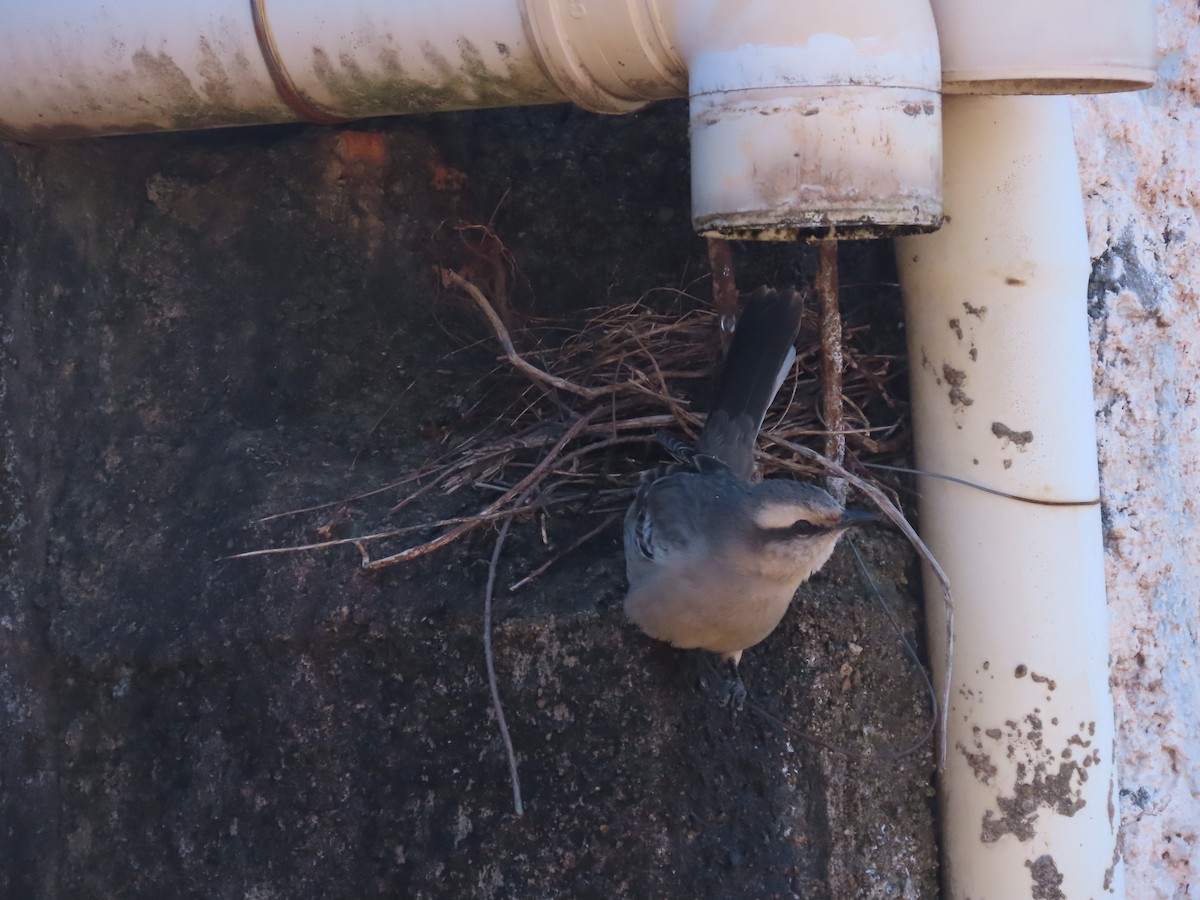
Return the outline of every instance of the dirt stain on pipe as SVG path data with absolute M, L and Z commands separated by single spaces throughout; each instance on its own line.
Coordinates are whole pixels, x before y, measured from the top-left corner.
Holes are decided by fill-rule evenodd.
M 962 370 L 956 369 L 947 364 L 943 364 L 943 377 L 946 383 L 950 386 L 949 397 L 952 407 L 963 408 L 972 405 L 974 401 L 965 392 L 965 386 L 967 379 L 966 373 Z
M 1028 430 L 1022 431 L 1017 431 L 1000 422 L 993 422 L 991 428 L 992 433 L 998 438 L 1010 441 L 1022 449 L 1034 440 L 1033 432 Z

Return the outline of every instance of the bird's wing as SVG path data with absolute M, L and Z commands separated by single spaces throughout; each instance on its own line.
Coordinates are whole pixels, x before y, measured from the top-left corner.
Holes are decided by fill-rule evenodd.
M 691 553 L 707 553 L 704 527 L 715 515 L 726 519 L 729 514 L 729 503 L 736 494 L 749 488 L 728 467 L 715 458 L 699 456 L 703 458 L 700 470 L 674 466 L 675 472 L 657 476 L 654 471 L 644 474 L 628 517 L 633 547 L 643 559 L 663 562 L 670 558 Z
M 627 551 L 632 546 L 641 558 L 647 561 L 652 561 L 657 557 L 654 541 L 654 531 L 648 495 L 651 482 L 643 476 L 636 493 L 634 502 L 627 516 Z

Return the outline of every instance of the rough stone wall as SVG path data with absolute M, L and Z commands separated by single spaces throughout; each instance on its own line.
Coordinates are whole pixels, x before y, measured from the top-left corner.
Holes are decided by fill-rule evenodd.
M 535 306 L 579 308 L 633 297 L 654 286 L 687 287 L 703 268 L 703 251 L 687 232 L 684 117 L 671 105 L 622 121 L 542 109 L 394 121 L 347 131 L 287 128 L 0 150 L 0 894 L 6 897 L 475 895 L 616 894 L 932 896 L 936 873 L 929 817 L 929 757 L 882 771 L 811 751 L 758 724 L 733 729 L 694 687 L 704 669 L 689 658 L 653 649 L 620 619 L 619 549 L 611 539 L 500 613 L 496 645 L 531 811 L 516 824 L 481 673 L 478 607 L 485 539 L 454 556 L 368 579 L 353 573 L 353 554 L 232 565 L 219 557 L 269 538 L 307 536 L 253 528 L 255 517 L 376 484 L 429 453 L 425 439 L 474 402 L 491 353 L 465 354 L 440 335 L 464 315 L 440 305 L 427 269 L 429 234 L 457 217 L 494 222 L 519 259 Z M 1076 130 L 1095 266 L 1091 297 L 1127 884 L 1131 898 L 1193 896 L 1200 820 L 1200 548 L 1195 497 L 1200 496 L 1198 205 L 1200 201 L 1200 12 L 1186 0 L 1163 0 L 1160 81 L 1152 92 L 1076 100 Z M 748 678 L 788 725 L 837 739 L 866 723 L 892 742 L 907 737 L 880 709 L 920 717 L 920 690 L 843 558 L 748 665 Z M 804 264 L 762 250 L 748 279 L 786 280 Z M 537 539 L 516 534 L 514 574 L 542 559 Z M 862 280 L 880 279 L 888 249 L 860 253 Z M 894 551 L 879 550 L 886 579 L 908 578 Z M 552 539 L 569 541 L 569 521 L 550 522 Z M 859 672 L 844 692 L 843 666 Z
M 1090 296 L 1107 558 L 1107 580 L 1112 632 L 1111 675 L 1117 709 L 1119 778 L 1128 891 L 1130 898 L 1190 897 L 1200 890 L 1200 514 L 1200 230 L 1200 113 L 1200 8 L 1188 0 L 1162 0 L 1159 13 L 1160 81 L 1150 92 L 1076 100 L 1076 133 L 1094 266 Z
M 0 898 L 594 897 L 931 897 L 937 892 L 930 744 L 899 762 L 865 763 L 814 748 L 801 731 L 849 747 L 894 749 L 919 740 L 929 710 L 923 684 L 845 552 L 813 583 L 777 632 L 743 661 L 751 701 L 767 712 L 730 720 L 702 658 L 655 645 L 624 620 L 621 547 L 614 529 L 515 595 L 502 589 L 594 523 L 582 505 L 514 528 L 501 567 L 495 629 L 496 665 L 521 772 L 527 814 L 516 820 L 483 670 L 481 607 L 493 532 L 404 567 L 364 575 L 353 548 L 236 561 L 223 558 L 237 550 L 378 530 L 395 495 L 346 517 L 336 511 L 257 524 L 261 517 L 378 487 L 444 451 L 446 434 L 499 415 L 497 349 L 476 313 L 440 292 L 431 268 L 455 222 L 490 223 L 513 255 L 516 314 L 574 317 L 657 290 L 707 293 L 705 247 L 688 225 L 686 111 L 678 102 L 616 120 L 552 108 L 394 119 L 345 129 L 283 128 L 115 139 L 37 147 L 0 145 Z M 901 347 L 890 247 L 885 243 L 843 252 L 848 305 L 871 304 L 879 337 Z M 909 635 L 922 632 L 915 567 L 903 541 L 883 530 L 861 544 Z M 812 258 L 803 248 L 754 246 L 737 251 L 742 287 L 810 279 Z M 423 510 L 430 518 L 470 511 L 495 494 L 465 488 Z

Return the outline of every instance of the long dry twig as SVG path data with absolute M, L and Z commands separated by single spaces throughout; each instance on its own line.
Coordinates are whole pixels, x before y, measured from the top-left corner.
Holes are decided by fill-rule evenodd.
M 232 560 L 328 549 L 333 547 L 352 545 L 361 549 L 361 545 L 417 532 L 466 524 L 479 525 L 514 517 L 514 509 L 504 509 L 407 525 L 368 534 L 326 540 L 304 544 L 247 551 L 218 558 L 222 560 Z M 543 510 L 553 507 L 577 502 L 586 496 L 578 493 L 567 497 L 542 499 L 517 513 L 536 509 Z
M 483 639 L 485 654 L 485 661 L 491 695 L 499 729 L 507 755 L 516 816 L 523 816 L 523 805 L 516 757 L 500 698 L 495 668 L 491 634 L 492 616 L 492 604 L 499 558 L 503 544 L 507 536 L 512 519 L 504 519 L 494 545 L 493 553 L 490 562 L 485 592 Z
M 474 300 L 486 317 L 511 364 L 536 382 L 543 382 L 549 386 L 575 394 L 587 400 L 593 400 L 605 394 L 603 390 L 584 387 L 550 374 L 527 362 L 516 350 L 508 330 L 498 315 L 479 289 L 452 270 L 445 268 L 439 268 L 439 273 L 444 281 L 462 289 Z
M 590 416 L 586 415 L 576 420 L 563 434 L 538 465 L 516 485 L 475 516 L 450 529 L 437 537 L 407 550 L 374 560 L 363 559 L 362 568 L 370 570 L 377 570 L 415 559 L 448 544 L 482 524 L 486 516 L 496 512 L 512 499 L 535 485 L 539 478 L 554 461 L 561 449 L 587 425 Z
M 952 678 L 952 664 L 954 644 L 954 602 L 948 577 L 934 556 L 902 514 L 878 487 L 860 478 L 839 465 L 804 446 L 774 438 L 773 441 L 799 455 L 812 460 L 833 473 L 847 480 L 873 501 L 880 510 L 897 526 L 928 565 L 941 585 L 943 598 L 947 664 L 943 679 L 941 700 L 940 745 L 939 761 L 944 768 L 946 757 L 948 732 L 945 714 L 949 707 Z

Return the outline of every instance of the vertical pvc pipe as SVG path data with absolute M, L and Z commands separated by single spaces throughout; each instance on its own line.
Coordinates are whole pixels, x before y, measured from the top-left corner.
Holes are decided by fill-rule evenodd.
M 1090 269 L 1078 175 L 1066 100 L 1059 97 L 945 97 L 946 225 L 937 234 L 897 239 L 896 247 L 907 314 L 917 460 L 920 468 L 975 482 L 1000 494 L 931 478 L 921 479 L 920 519 L 922 534 L 950 578 L 957 603 L 948 745 L 941 794 L 945 886 L 949 897 L 1096 897 L 1122 894 L 1113 793 L 1113 717 L 1107 675 L 1108 642 L 1086 293 Z M 940 594 L 935 586 L 928 591 L 930 633 L 939 679 L 946 667 Z

